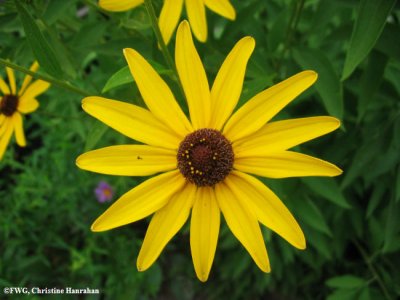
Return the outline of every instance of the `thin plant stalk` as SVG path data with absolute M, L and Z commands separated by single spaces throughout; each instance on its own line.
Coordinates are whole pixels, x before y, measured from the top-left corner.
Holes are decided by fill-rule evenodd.
M 67 82 L 59 80 L 49 76 L 33 72 L 30 70 L 18 65 L 0 58 L 0 64 L 31 76 L 34 78 L 43 80 L 48 82 L 55 86 L 62 88 L 83 96 L 89 96 L 93 94 L 74 86 Z
M 165 60 L 170 69 L 173 71 L 180 90 L 183 96 L 185 95 L 184 92 L 183 88 L 179 79 L 179 76 L 175 65 L 171 55 L 166 45 L 162 36 L 157 17 L 151 0 L 144 0 L 144 3 L 151 22 L 152 27 L 157 39 L 158 43 L 159 46 L 161 50 Z
M 373 277 L 377 282 L 381 290 L 384 295 L 385 299 L 390 300 L 394 299 L 390 296 L 390 295 L 386 287 L 378 273 L 371 261 L 366 252 L 360 244 L 355 240 L 353 240 L 354 243 L 356 247 L 360 253 L 369 270 L 373 276 Z
M 282 62 L 287 52 L 290 48 L 294 32 L 295 32 L 302 13 L 304 6 L 305 0 L 295 0 L 296 3 L 289 21 L 288 27 L 284 44 L 284 49 L 283 47 L 282 53 L 276 65 L 276 70 L 279 72 Z

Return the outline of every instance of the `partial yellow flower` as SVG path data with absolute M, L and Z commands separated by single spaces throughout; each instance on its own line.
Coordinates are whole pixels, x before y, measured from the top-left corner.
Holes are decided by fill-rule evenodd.
M 39 103 L 36 99 L 36 97 L 45 92 L 49 87 L 51 85 L 47 82 L 40 80 L 36 80 L 31 85 L 32 78 L 30 75 L 26 75 L 18 92 L 17 93 L 15 77 L 13 69 L 6 67 L 6 71 L 8 76 L 8 85 L 0 76 L 0 160 L 1 160 L 9 143 L 9 142 L 14 131 L 17 144 L 22 147 L 26 147 L 26 141 L 23 126 L 23 119 L 22 115 L 34 112 L 38 108 Z M 39 66 L 37 62 L 34 62 L 30 68 L 31 72 L 36 72 Z
M 161 11 L 159 19 L 159 24 L 165 43 L 168 44 L 175 29 L 179 21 L 184 1 L 185 2 L 186 12 L 191 27 L 196 38 L 201 42 L 205 42 L 207 39 L 207 33 L 208 33 L 205 7 L 222 16 L 233 21 L 236 17 L 236 12 L 229 0 L 164 0 L 164 4 Z
M 145 1 L 141 0 L 99 0 L 98 5 L 102 8 L 109 11 L 119 12 L 124 11 L 135 8 L 137 6 L 143 3 Z
M 206 15 L 206 7 L 218 14 L 228 19 L 233 20 L 236 18 L 236 12 L 229 0 L 165 0 L 159 18 L 159 25 L 165 43 L 168 44 L 181 16 L 183 5 L 185 4 L 187 16 L 195 36 L 199 41 L 204 42 L 207 40 L 207 32 L 208 34 Z M 121 1 L 111 0 L 99 0 L 99 6 L 106 10 L 113 11 L 125 11 L 133 8 L 143 3 L 143 0 L 125 0 Z
M 304 234 L 293 216 L 277 196 L 259 180 L 250 174 L 274 178 L 306 176 L 337 176 L 343 172 L 335 165 L 288 149 L 337 129 L 341 123 L 333 117 L 315 117 L 269 122 L 277 113 L 316 81 L 318 75 L 312 71 L 304 71 L 256 95 L 234 113 L 242 89 L 247 63 L 255 47 L 255 40 L 250 37 L 243 38 L 235 45 L 223 63 L 210 90 L 205 70 L 194 45 L 188 22 L 183 21 L 177 31 L 175 57 L 176 65 L 189 107 L 190 122 L 178 105 L 169 87 L 144 58 L 133 49 L 125 49 L 124 54 L 132 74 L 148 109 L 122 102 L 98 97 L 88 97 L 83 100 L 83 110 L 123 134 L 144 144 L 112 146 L 88 152 L 78 157 L 77 164 L 82 169 L 110 175 L 141 176 L 156 175 L 126 193 L 98 218 L 90 228 L 94 231 L 104 231 L 140 220 L 154 213 L 137 260 L 137 268 L 142 271 L 150 267 L 173 236 L 180 230 L 191 214 L 190 229 L 190 244 L 195 271 L 200 281 L 207 281 L 215 254 L 219 232 L 221 211 L 232 232 L 247 250 L 259 268 L 265 272 L 270 272 L 270 265 L 259 223 L 263 224 L 281 236 L 296 248 L 304 249 L 306 245 Z

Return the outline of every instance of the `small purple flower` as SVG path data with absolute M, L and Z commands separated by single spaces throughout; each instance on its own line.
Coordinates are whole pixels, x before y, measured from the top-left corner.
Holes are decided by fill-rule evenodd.
M 113 190 L 111 186 L 106 182 L 104 181 L 100 181 L 95 190 L 96 191 L 94 191 L 97 198 L 98 202 L 102 203 L 111 201 L 113 197 Z

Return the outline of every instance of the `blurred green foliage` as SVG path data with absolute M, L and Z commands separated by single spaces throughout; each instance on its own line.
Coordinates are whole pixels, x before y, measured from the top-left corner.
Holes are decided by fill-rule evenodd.
M 102 295 L 88 295 L 86 299 L 219 299 L 228 297 L 232 299 L 395 299 L 400 297 L 400 226 L 400 4 L 393 0 L 249 0 L 245 1 L 231 0 L 237 11 L 237 21 L 230 22 L 208 11 L 209 41 L 197 45 L 211 82 L 224 58 L 235 42 L 245 35 L 252 35 L 258 44 L 249 64 L 240 105 L 261 90 L 303 69 L 315 69 L 319 74 L 318 82 L 277 117 L 284 118 L 331 114 L 343 120 L 341 130 L 307 144 L 298 149 L 332 162 L 344 169 L 344 174 L 337 179 L 315 178 L 275 180 L 263 180 L 278 194 L 295 215 L 306 235 L 308 246 L 306 251 L 298 251 L 267 229 L 263 228 L 272 267 L 271 275 L 259 271 L 243 248 L 223 223 L 215 260 L 209 281 L 203 285 L 195 278 L 190 256 L 188 228 L 180 232 L 166 248 L 156 264 L 143 274 L 135 270 L 136 259 L 147 225 L 146 220 L 104 233 L 90 233 L 90 224 L 107 206 L 96 201 L 93 191 L 100 179 L 112 184 L 117 197 L 145 179 L 104 176 L 81 171 L 75 167 L 75 158 L 85 151 L 103 146 L 132 142 L 83 113 L 80 108 L 81 95 L 54 85 L 40 100 L 41 108 L 26 119 L 28 147 L 22 149 L 12 144 L 0 164 L 0 286 L 100 288 Z M 25 67 L 37 58 L 42 67 L 41 73 L 67 82 L 90 95 L 103 93 L 107 97 L 144 105 L 132 78 L 127 73 L 121 49 L 128 47 L 135 48 L 151 62 L 170 84 L 183 107 L 184 103 L 172 72 L 166 68 L 144 6 L 128 12 L 112 14 L 99 10 L 94 1 L 8 0 L 0 2 L 0 57 Z M 154 1 L 157 13 L 161 7 L 161 1 Z M 13 294 L 10 299 L 28 298 Z M 20 83 L 24 74 L 17 73 Z M 172 53 L 174 46 L 171 42 L 169 48 Z

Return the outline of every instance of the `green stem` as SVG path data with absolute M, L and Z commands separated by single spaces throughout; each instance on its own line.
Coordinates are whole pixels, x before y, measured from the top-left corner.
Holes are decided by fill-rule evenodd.
M 282 62 L 286 53 L 290 48 L 293 35 L 293 34 L 296 30 L 301 15 L 304 7 L 305 0 L 296 0 L 296 3 L 289 21 L 288 27 L 284 44 L 284 48 L 280 57 L 278 61 L 276 69 L 279 71 Z
M 163 54 L 165 60 L 169 67 L 174 73 L 176 77 L 176 82 L 177 80 L 182 95 L 185 95 L 184 92 L 183 88 L 179 79 L 179 76 L 175 65 L 171 55 L 165 43 L 160 29 L 155 11 L 153 6 L 151 0 L 144 0 L 144 3 L 152 25 L 153 30 L 156 36 L 159 46 L 160 47 Z
M 363 259 L 371 273 L 376 280 L 384 295 L 387 300 L 392 300 L 392 298 L 389 293 L 387 289 L 375 268 L 372 263 L 366 252 L 358 242 L 359 241 L 353 240 L 354 243 L 356 247 L 360 253 Z
M 0 58 L 0 64 L 31 76 L 35 78 L 43 80 L 61 88 L 71 91 L 77 94 L 79 94 L 83 96 L 88 96 L 93 95 L 85 91 L 72 85 L 67 82 L 56 79 L 46 75 L 40 74 L 33 72 L 30 70 Z

